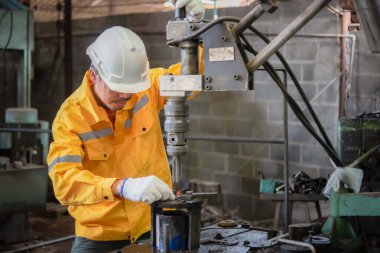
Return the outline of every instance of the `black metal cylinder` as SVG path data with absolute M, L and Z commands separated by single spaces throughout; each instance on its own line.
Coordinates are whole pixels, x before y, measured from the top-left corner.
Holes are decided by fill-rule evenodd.
M 176 8 L 175 11 L 175 18 L 178 19 L 184 19 L 186 16 L 186 11 L 185 7 L 181 7 L 183 8 Z
M 157 214 L 156 219 L 156 249 L 160 252 L 185 251 L 189 250 L 188 249 L 188 217 L 185 212 L 179 211 L 165 211 L 165 212 Z

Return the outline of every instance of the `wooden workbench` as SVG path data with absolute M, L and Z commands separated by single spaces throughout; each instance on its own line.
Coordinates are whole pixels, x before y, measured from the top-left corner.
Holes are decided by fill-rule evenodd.
M 321 221 L 322 217 L 319 201 L 328 199 L 322 194 L 289 194 L 289 220 L 291 224 L 291 222 L 293 207 L 293 202 L 301 202 L 304 206 L 305 215 L 306 219 L 306 222 L 310 223 L 311 221 L 310 212 L 308 203 L 314 201 L 319 221 Z M 282 204 L 284 200 L 284 194 L 271 194 L 263 193 L 259 195 L 261 200 L 268 200 L 276 202 L 276 207 L 274 221 L 274 229 L 279 229 L 279 223 L 281 208 Z

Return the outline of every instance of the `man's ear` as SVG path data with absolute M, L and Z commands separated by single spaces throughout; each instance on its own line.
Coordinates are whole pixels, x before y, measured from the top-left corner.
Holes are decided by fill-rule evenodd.
M 97 77 L 94 71 L 92 71 L 94 70 L 90 68 L 89 71 L 90 76 L 90 80 L 94 83 L 96 82 Z

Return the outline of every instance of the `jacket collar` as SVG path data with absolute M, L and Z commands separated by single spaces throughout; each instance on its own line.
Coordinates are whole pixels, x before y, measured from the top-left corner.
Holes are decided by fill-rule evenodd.
M 94 125 L 101 121 L 108 121 L 108 117 L 105 109 L 98 105 L 92 92 L 91 85 L 92 87 L 93 83 L 90 78 L 90 74 L 88 70 L 83 77 L 82 83 L 78 89 L 77 101 L 81 106 L 82 113 L 88 121 L 90 125 Z M 130 110 L 135 107 L 136 103 L 142 98 L 145 92 L 141 92 L 135 94 L 126 104 L 120 111 Z

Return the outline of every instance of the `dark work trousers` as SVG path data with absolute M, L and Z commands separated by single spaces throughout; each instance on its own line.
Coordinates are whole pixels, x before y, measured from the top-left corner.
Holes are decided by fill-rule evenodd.
M 131 244 L 131 240 L 127 240 L 105 241 L 98 241 L 92 240 L 82 237 L 75 237 L 71 251 L 71 253 L 106 253 L 116 251 L 116 250 L 120 250 L 125 247 Z M 150 232 L 147 232 L 140 236 L 140 238 L 136 241 L 146 240 L 150 238 Z

